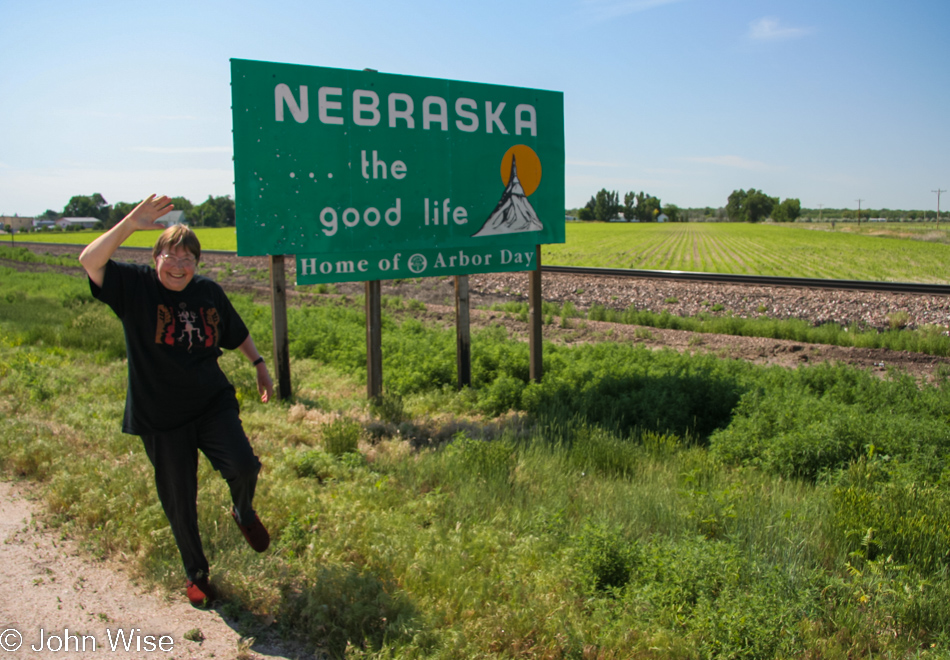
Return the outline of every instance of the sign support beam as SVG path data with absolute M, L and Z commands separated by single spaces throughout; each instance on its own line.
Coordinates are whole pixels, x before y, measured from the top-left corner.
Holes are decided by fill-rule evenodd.
M 366 330 L 367 356 L 367 397 L 371 400 L 378 398 L 382 393 L 382 382 L 383 376 L 382 367 L 381 332 L 381 282 L 377 280 L 365 282 Z
M 466 386 L 471 387 L 471 345 L 469 279 L 468 275 L 456 275 L 455 281 L 456 332 L 457 336 L 457 382 L 459 391 Z
M 292 391 L 289 358 L 289 344 L 286 303 L 285 255 L 270 255 L 270 277 L 274 368 L 278 389 L 278 399 L 288 401 L 292 395 Z
M 536 269 L 529 272 L 529 349 L 530 353 L 529 362 L 529 378 L 535 382 L 540 382 L 543 374 L 542 347 L 542 325 L 543 317 L 542 308 L 543 304 L 542 293 L 541 246 L 537 244 L 535 257 Z

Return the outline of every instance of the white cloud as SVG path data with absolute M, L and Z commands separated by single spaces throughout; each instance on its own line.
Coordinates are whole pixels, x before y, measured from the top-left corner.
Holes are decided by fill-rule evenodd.
M 762 162 L 733 155 L 721 155 L 723 156 L 698 157 L 687 157 L 682 160 L 690 162 L 715 165 L 740 169 L 751 170 L 766 170 L 773 169 L 767 164 Z
M 132 147 L 131 151 L 160 154 L 196 154 L 219 153 L 226 153 L 230 154 L 233 150 L 232 147 L 154 147 L 143 146 L 139 147 Z
M 772 41 L 793 39 L 800 38 L 812 33 L 815 29 L 807 27 L 793 27 L 782 25 L 778 19 L 768 17 L 764 17 L 750 23 L 749 34 L 749 38 L 756 41 Z
M 584 0 L 584 10 L 595 21 L 607 20 L 631 14 L 682 1 L 683 0 Z

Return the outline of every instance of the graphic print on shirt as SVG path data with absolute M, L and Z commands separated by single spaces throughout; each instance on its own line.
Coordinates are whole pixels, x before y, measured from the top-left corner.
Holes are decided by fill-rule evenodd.
M 217 309 L 213 307 L 208 309 L 201 308 L 197 311 L 190 310 L 185 302 L 181 302 L 177 311 L 168 306 L 159 304 L 157 310 L 156 343 L 181 347 L 190 352 L 197 347 L 209 348 L 218 344 L 220 319 Z
M 187 342 L 189 353 L 195 344 L 194 339 L 202 342 L 207 338 L 201 334 L 201 330 L 196 324 L 198 313 L 186 309 L 183 302 L 178 313 L 178 319 L 181 323 L 181 332 L 175 340 L 183 344 Z

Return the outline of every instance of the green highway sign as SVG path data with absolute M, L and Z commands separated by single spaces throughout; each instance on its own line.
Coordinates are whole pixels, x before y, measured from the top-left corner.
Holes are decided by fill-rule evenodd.
M 435 248 L 411 250 L 366 251 L 308 256 L 296 255 L 296 285 L 338 282 L 402 279 L 497 272 L 509 272 L 533 270 L 537 267 L 535 247 L 530 245 L 501 247 L 496 245 L 471 248 Z
M 501 263 L 504 249 L 513 254 L 533 250 L 533 245 L 564 242 L 564 137 L 563 94 L 559 92 L 390 74 L 232 59 L 232 100 L 238 253 L 242 255 L 293 254 L 327 263 L 390 260 L 391 277 L 409 277 L 409 271 L 395 275 L 396 254 L 401 269 L 409 269 L 408 257 L 419 253 L 430 267 L 439 259 L 432 253 L 481 255 L 487 273 Z

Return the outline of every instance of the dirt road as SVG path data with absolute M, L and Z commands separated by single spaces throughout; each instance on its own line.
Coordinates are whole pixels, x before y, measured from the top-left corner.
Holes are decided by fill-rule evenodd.
M 314 658 L 276 640 L 243 639 L 220 610 L 199 611 L 189 604 L 183 592 L 169 595 L 149 591 L 134 584 L 117 562 L 99 562 L 82 553 L 77 544 L 44 524 L 38 503 L 33 502 L 27 485 L 0 481 L 0 564 L 0 658 L 142 658 L 220 660 L 264 658 Z

